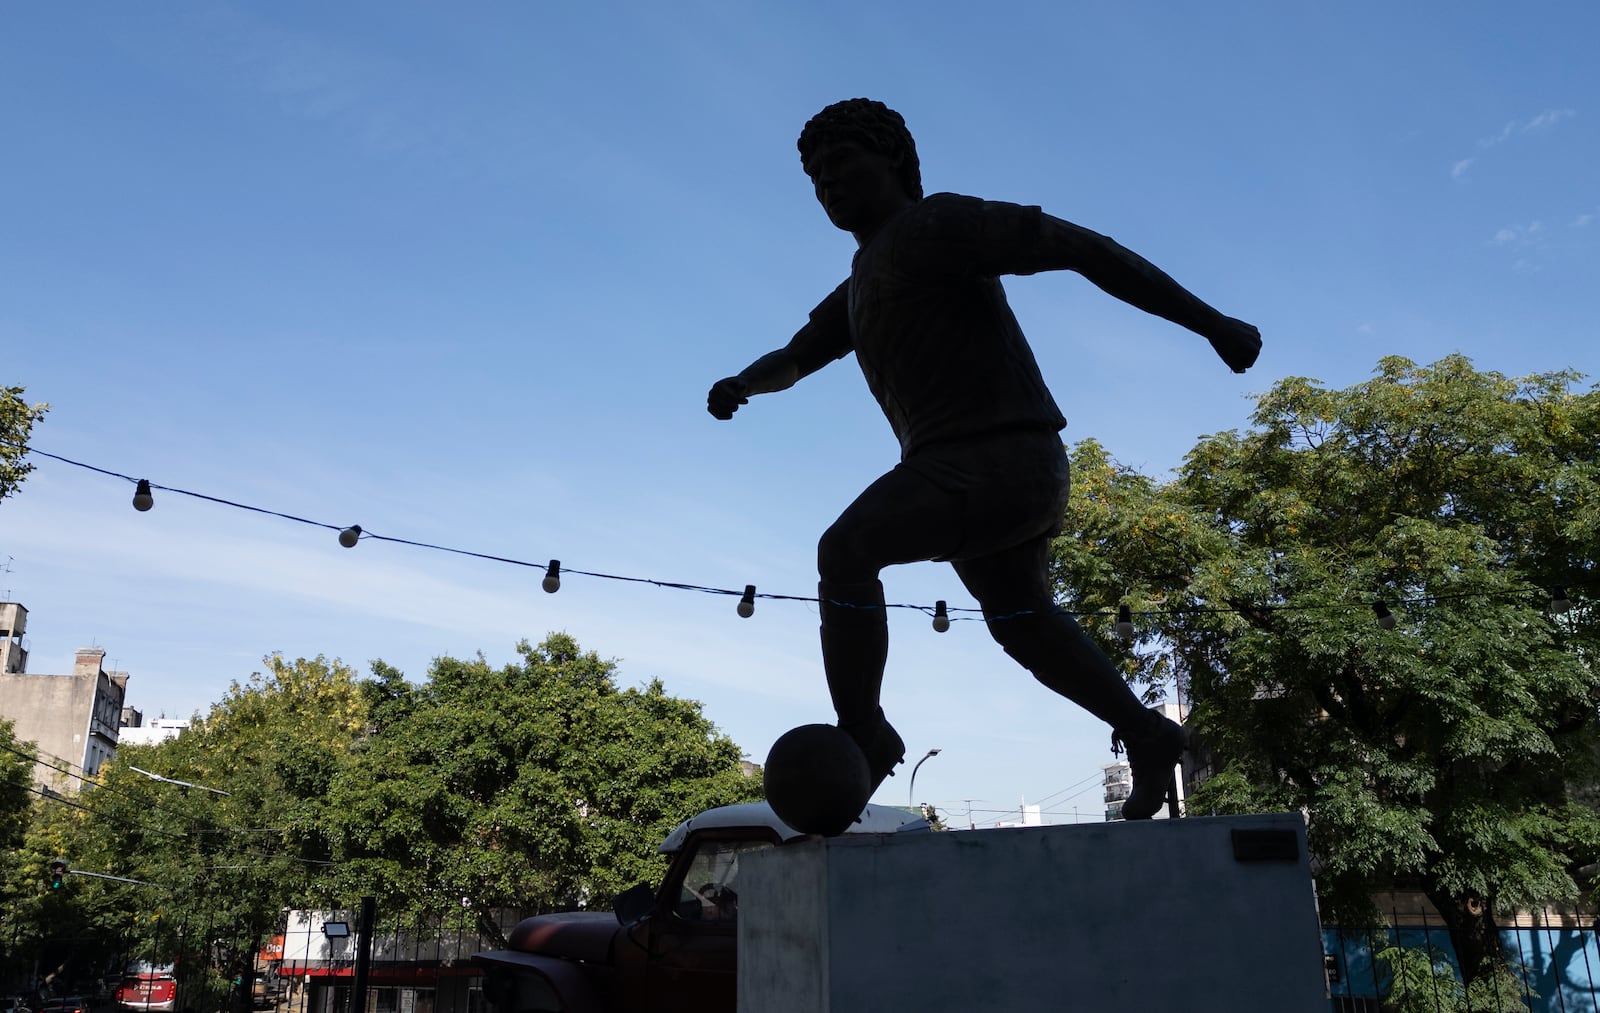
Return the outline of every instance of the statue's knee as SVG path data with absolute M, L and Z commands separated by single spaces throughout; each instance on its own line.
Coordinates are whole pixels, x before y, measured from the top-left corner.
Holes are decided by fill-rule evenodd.
M 1010 656 L 1031 670 L 1045 664 L 1054 653 L 1061 633 L 1059 619 L 1065 619 L 1070 623 L 1070 618 L 1063 615 L 1028 612 L 1017 614 L 991 617 L 987 624 L 991 636 Z
M 1034 642 L 1038 639 L 1034 631 L 1029 628 L 1037 624 L 1029 621 L 1034 617 L 997 616 L 987 620 L 987 627 L 992 638 L 1007 652 L 1011 652 L 1015 649 L 1025 649 L 1027 645 Z
M 817 564 L 819 577 L 824 581 L 843 582 L 870 580 L 876 578 L 878 572 L 850 532 L 836 524 L 828 529 L 819 540 L 817 552 Z

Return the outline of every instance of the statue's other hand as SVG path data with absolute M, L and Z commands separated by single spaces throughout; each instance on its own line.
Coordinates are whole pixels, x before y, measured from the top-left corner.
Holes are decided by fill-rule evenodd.
M 721 379 L 712 386 L 708 395 L 707 404 L 708 411 L 719 420 L 730 420 L 740 405 L 748 404 L 748 385 L 738 376 Z
M 1262 343 L 1259 331 L 1255 326 L 1234 318 L 1224 318 L 1222 324 L 1207 337 L 1220 357 L 1235 373 L 1243 373 L 1256 362 Z

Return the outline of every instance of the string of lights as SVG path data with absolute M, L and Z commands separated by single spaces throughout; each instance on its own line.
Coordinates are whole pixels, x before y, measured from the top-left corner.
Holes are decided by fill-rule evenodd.
M 753 617 L 758 599 L 823 605 L 819 597 L 759 591 L 754 583 L 733 589 L 677 581 L 576 569 L 554 559 L 540 562 L 371 532 L 356 524 L 335 524 L 150 481 L 10 441 L 0 443 L 50 460 L 128 482 L 135 487 L 131 505 L 141 513 L 153 510 L 156 490 L 337 532 L 338 544 L 351 549 L 364 540 L 385 542 L 544 571 L 540 587 L 549 594 L 560 590 L 563 575 L 648 585 L 664 589 L 737 597 L 736 613 L 743 618 Z M 1540 595 L 1552 614 L 1564 614 L 1572 609 L 1571 592 L 1593 590 L 1587 585 L 1570 579 L 1512 589 L 1483 590 L 1384 597 L 1375 594 L 1354 602 L 1302 604 L 1285 602 L 1239 605 L 1183 605 L 1135 611 L 1127 602 L 1112 610 L 1059 610 L 1075 617 L 1113 619 L 1113 630 L 1126 642 L 1138 636 L 1135 617 L 1148 622 L 1162 617 L 1371 609 L 1378 626 L 1387 631 L 1398 623 L 1389 601 L 1404 607 L 1426 606 L 1459 599 Z M 929 616 L 935 632 L 946 633 L 954 621 L 986 621 L 979 608 L 951 608 L 945 600 L 938 600 L 931 606 L 913 603 L 887 603 L 881 608 L 914 610 Z M 992 622 L 1032 615 L 1031 610 L 987 617 Z M 828 599 L 827 604 L 849 607 L 879 608 Z

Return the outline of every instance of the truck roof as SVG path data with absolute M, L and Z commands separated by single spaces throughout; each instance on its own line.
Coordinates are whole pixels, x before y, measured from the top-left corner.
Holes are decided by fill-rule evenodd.
M 773 829 L 784 842 L 806 836 L 781 821 L 767 802 L 752 802 L 709 809 L 679 823 L 666 837 L 658 849 L 659 853 L 670 854 L 680 850 L 690 832 L 712 828 L 759 827 Z M 846 829 L 845 833 L 888 833 L 927 830 L 930 826 L 925 818 L 906 809 L 869 803 L 856 822 Z

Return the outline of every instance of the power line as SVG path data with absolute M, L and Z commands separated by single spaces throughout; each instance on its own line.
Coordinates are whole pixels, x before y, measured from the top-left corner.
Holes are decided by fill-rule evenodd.
M 25 787 L 36 795 L 109 820 L 121 820 L 142 831 L 176 839 L 211 835 L 284 834 L 287 828 L 238 828 L 223 826 L 214 829 L 202 825 L 202 818 L 164 805 L 152 799 L 143 798 L 103 783 L 95 782 L 98 791 L 124 797 L 141 806 L 167 813 L 189 824 L 187 831 L 179 833 L 142 823 L 122 814 L 112 814 L 105 810 L 75 802 L 52 790 L 33 787 L 32 782 L 5 781 L 18 787 Z M 84 782 L 91 780 L 84 775 L 73 773 L 69 768 L 50 763 L 5 743 L 0 743 L 0 750 L 4 750 Z M 312 865 L 334 865 L 334 862 L 288 856 L 291 860 Z M 271 856 L 272 852 L 259 852 L 252 857 L 265 858 Z M 52 754 L 41 754 L 64 763 L 69 762 Z
M 22 757 L 32 759 L 39 764 L 82 782 L 91 782 L 92 778 L 88 775 L 74 772 L 72 768 L 83 769 L 62 757 L 40 751 L 37 757 L 31 757 L 28 752 L 0 742 L 0 748 Z M 110 785 L 98 782 L 94 782 L 99 790 L 112 794 L 126 797 L 141 805 L 156 809 L 192 823 L 196 821 L 195 817 L 164 805 L 151 799 L 144 799 Z M 47 757 L 60 763 L 51 763 L 40 757 Z
M 22 788 L 42 798 L 109 820 L 120 820 L 143 832 L 179 840 L 186 839 L 187 835 L 139 823 L 120 814 L 114 816 L 101 809 L 82 804 L 48 788 L 42 788 L 27 782 L 5 779 L 4 783 Z
M 1058 796 L 1076 790 L 1080 794 L 1102 780 L 1104 776 L 1103 772 L 1091 774 L 1087 777 L 1064 788 L 1041 797 L 1035 804 L 1042 805 Z M 1075 797 L 1074 795 L 1067 798 Z
M 48 788 L 42 788 L 31 783 L 0 777 L 0 782 L 21 788 L 41 798 L 111 821 L 117 821 L 129 825 L 142 832 L 177 840 L 186 840 L 205 832 L 226 833 L 253 833 L 258 831 L 239 831 L 228 828 L 217 831 L 191 831 L 179 833 L 138 823 L 122 814 L 113 814 L 103 809 L 83 804 Z M 264 861 L 277 856 L 300 864 L 325 867 L 339 865 L 336 861 L 311 859 L 270 851 L 239 852 L 239 857 Z M 256 866 L 236 867 L 204 867 L 202 871 L 213 869 L 256 868 Z

